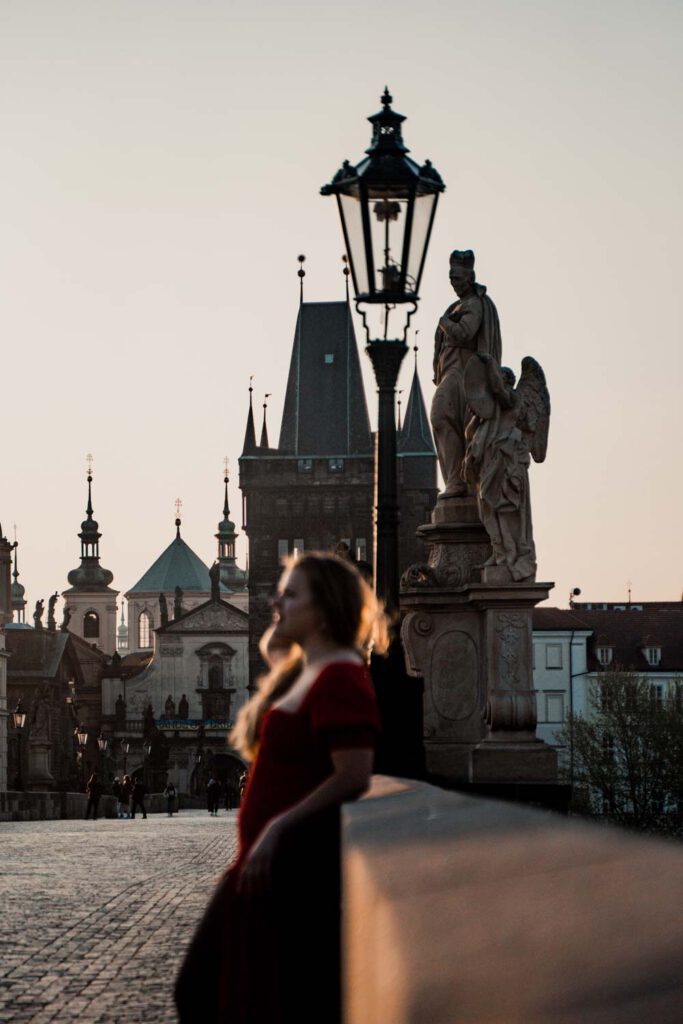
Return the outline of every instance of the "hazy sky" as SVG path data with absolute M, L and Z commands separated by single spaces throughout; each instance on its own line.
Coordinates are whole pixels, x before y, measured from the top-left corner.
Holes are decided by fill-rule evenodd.
M 546 370 L 553 406 L 548 458 L 531 473 L 540 580 L 556 581 L 551 602 L 565 606 L 570 586 L 581 586 L 585 600 L 621 600 L 631 579 L 634 599 L 679 599 L 683 587 L 681 435 L 681 288 L 683 253 L 681 108 L 683 7 L 677 2 L 464 2 L 324 5 L 310 2 L 187 0 L 0 0 L 0 306 L 3 456 L 0 477 L 0 520 L 7 534 L 18 524 L 21 574 L 30 604 L 67 585 L 66 574 L 79 563 L 78 529 L 85 507 L 85 454 L 95 457 L 94 503 L 102 534 L 101 558 L 124 593 L 173 538 L 174 499 L 183 499 L 183 536 L 208 564 L 222 507 L 222 460 L 230 456 L 233 518 L 241 525 L 237 472 L 252 373 L 257 404 L 271 391 L 270 439 L 277 439 L 298 300 L 297 253 L 307 254 L 306 299 L 342 299 L 341 235 L 334 202 L 317 194 L 345 158 L 361 159 L 385 82 L 407 120 L 404 137 L 417 161 L 430 157 L 446 181 L 421 289 L 419 362 L 429 402 L 433 327 L 450 299 L 447 256 L 452 247 L 475 249 L 478 275 L 499 307 L 505 362 L 517 369 L 524 354 L 533 354 Z M 373 419 L 375 402 L 369 361 L 362 355 Z M 406 360 L 400 386 L 408 389 L 412 360 Z

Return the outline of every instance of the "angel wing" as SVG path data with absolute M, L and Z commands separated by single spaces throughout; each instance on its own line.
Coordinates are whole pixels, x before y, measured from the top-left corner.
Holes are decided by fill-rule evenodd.
M 543 369 L 533 357 L 527 355 L 522 361 L 522 370 L 516 393 L 520 401 L 520 409 L 518 424 L 524 435 L 533 459 L 539 463 L 545 460 L 547 449 L 550 415 L 550 398 Z

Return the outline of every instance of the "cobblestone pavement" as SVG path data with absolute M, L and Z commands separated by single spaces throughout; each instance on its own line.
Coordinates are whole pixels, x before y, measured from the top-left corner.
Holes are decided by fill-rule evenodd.
M 183 811 L 179 816 L 149 815 L 147 819 L 0 823 L 0 1022 L 82 1022 L 94 1024 L 170 1024 L 176 1021 L 171 988 L 183 953 L 219 874 L 234 856 L 236 845 L 236 813 L 223 811 L 217 819 L 201 811 Z

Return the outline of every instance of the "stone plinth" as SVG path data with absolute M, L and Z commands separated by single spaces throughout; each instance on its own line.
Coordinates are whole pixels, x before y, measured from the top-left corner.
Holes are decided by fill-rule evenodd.
M 29 744 L 29 772 L 27 788 L 31 790 L 49 790 L 55 788 L 55 780 L 50 770 L 50 757 L 52 746 L 50 742 L 44 742 L 32 739 Z
M 401 631 L 410 673 L 424 677 L 424 734 L 427 772 L 451 782 L 554 782 L 556 778 L 556 753 L 536 736 L 536 703 L 532 675 L 532 612 L 535 605 L 546 599 L 553 584 L 531 582 L 513 583 L 504 567 L 482 565 L 492 552 L 484 529 L 479 521 L 474 498 L 441 500 L 434 511 L 432 523 L 421 528 L 420 534 L 431 546 L 428 564 L 408 569 L 402 580 L 401 609 L 406 613 Z

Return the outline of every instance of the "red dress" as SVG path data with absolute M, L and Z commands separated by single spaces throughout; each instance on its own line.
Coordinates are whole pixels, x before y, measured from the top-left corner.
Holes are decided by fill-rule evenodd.
M 381 726 L 373 688 L 365 666 L 339 660 L 323 666 L 296 712 L 271 707 L 262 721 L 259 751 L 245 792 L 239 820 L 239 855 L 215 895 L 193 940 L 175 990 L 181 1024 L 197 1021 L 227 1024 L 333 1024 L 338 1017 L 339 989 L 339 807 L 332 807 L 311 816 L 284 832 L 273 867 L 271 886 L 267 892 L 248 898 L 237 892 L 235 884 L 242 862 L 267 823 L 316 789 L 333 772 L 332 750 L 373 748 Z M 203 991 L 211 1001 L 202 1003 L 201 1016 L 196 1001 Z

